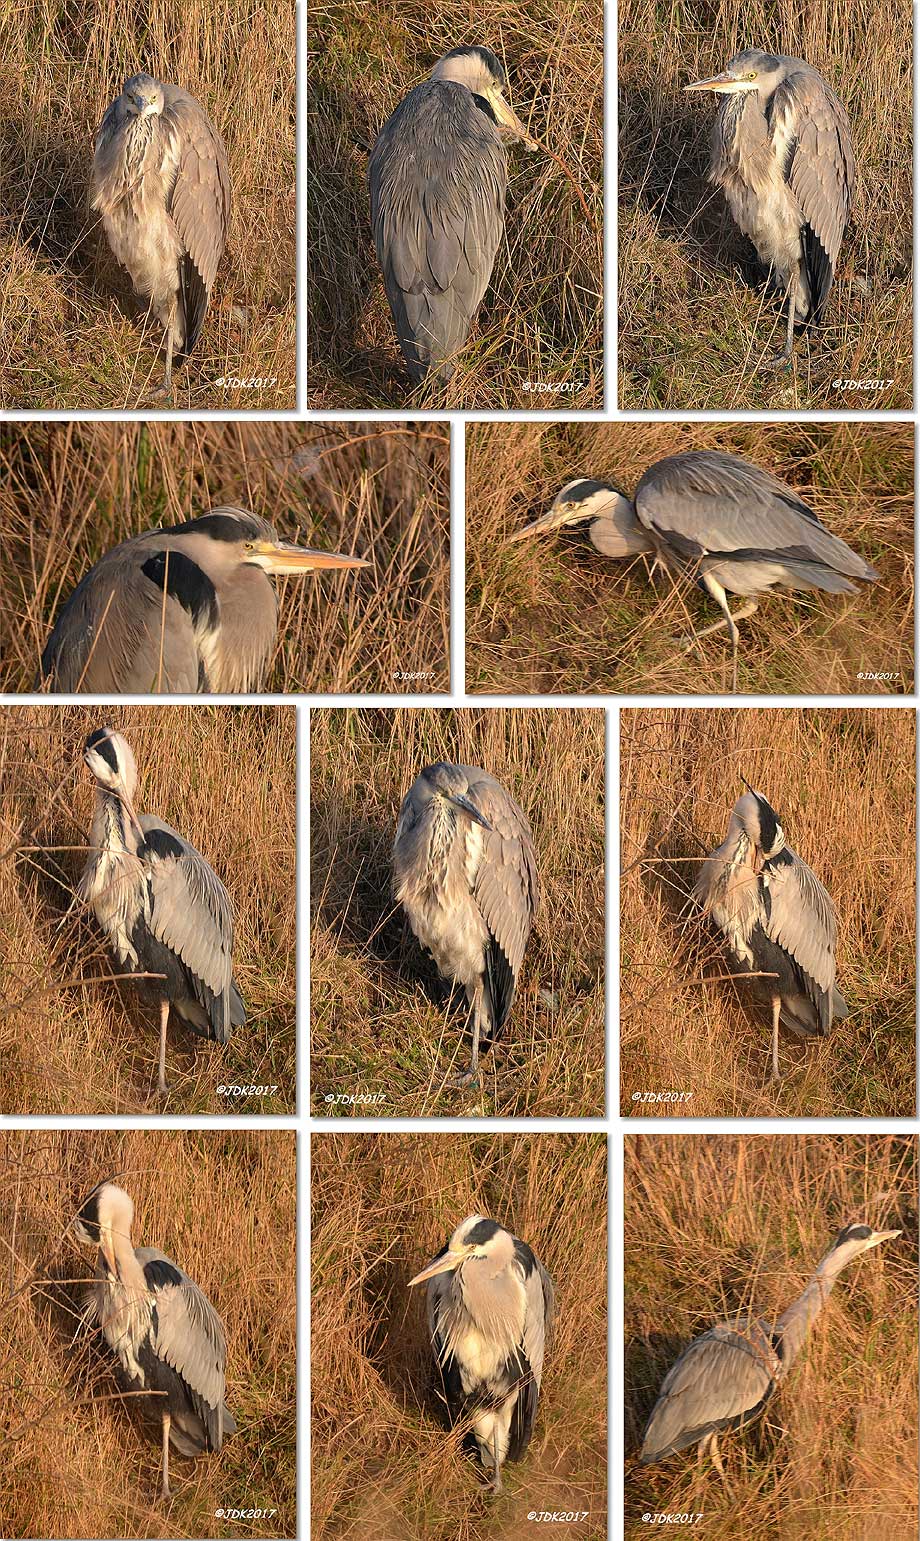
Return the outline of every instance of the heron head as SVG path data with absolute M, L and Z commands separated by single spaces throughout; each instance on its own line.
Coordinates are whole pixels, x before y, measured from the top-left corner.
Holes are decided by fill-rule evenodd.
M 134 1213 L 133 1201 L 125 1191 L 113 1183 L 107 1181 L 97 1185 L 82 1203 L 71 1224 L 74 1237 L 80 1244 L 100 1249 L 110 1276 L 116 1275 L 116 1236 L 129 1242 Z
M 243 565 L 254 566 L 271 575 L 301 574 L 328 569 L 349 569 L 369 567 L 371 563 L 359 557 L 301 547 L 280 538 L 269 522 L 246 510 L 222 506 L 181 527 L 182 535 L 204 535 L 210 543 L 210 565 L 222 571 Z
M 125 81 L 122 94 L 126 101 L 129 113 L 142 119 L 161 114 L 165 105 L 165 98 L 162 85 L 148 74 L 141 72 Z
M 898 1237 L 901 1233 L 900 1229 L 877 1231 L 863 1221 L 846 1225 L 839 1233 L 822 1266 L 834 1273 L 859 1256 L 884 1242 Z
M 683 88 L 685 92 L 700 92 L 709 91 L 724 95 L 734 95 L 752 92 L 761 92 L 766 96 L 772 95 L 782 76 L 783 60 L 758 48 L 752 48 L 744 51 L 733 58 L 723 71 L 714 76 L 690 83 Z
M 510 536 L 504 544 L 515 543 L 531 535 L 547 533 L 564 528 L 577 528 L 588 524 L 592 529 L 601 522 L 610 529 L 604 533 L 610 539 L 598 547 L 611 556 L 626 555 L 649 548 L 648 538 L 642 535 L 633 504 L 610 483 L 583 477 L 571 481 L 562 488 L 548 509 L 535 520 Z
M 137 829 L 143 835 L 132 801 L 137 782 L 137 771 L 133 753 L 126 739 L 108 725 L 93 730 L 85 742 L 83 757 L 85 763 L 102 789 L 115 795 L 121 800 Z
M 733 824 L 743 830 L 751 844 L 754 852 L 753 864 L 755 873 L 760 873 L 766 861 L 778 855 L 786 845 L 786 836 L 777 815 L 765 797 L 744 781 L 747 791 L 736 803 L 732 817 Z
M 446 762 L 442 762 L 425 768 L 418 780 L 424 782 L 429 794 L 429 803 L 459 811 L 488 832 L 492 832 L 493 826 L 483 814 L 469 795 L 467 778 L 459 768 Z
M 461 1222 L 449 1240 L 446 1249 L 409 1282 L 409 1287 L 425 1282 L 439 1274 L 454 1271 L 473 1259 L 493 1263 L 495 1272 L 509 1265 L 514 1258 L 514 1236 L 496 1222 L 478 1215 L 471 1215 Z
M 524 144 L 528 150 L 538 150 L 538 144 L 530 138 L 525 127 L 503 94 L 507 84 L 504 68 L 494 53 L 486 47 L 475 45 L 454 48 L 440 58 L 431 72 L 431 80 L 450 82 L 464 86 L 496 125 Z

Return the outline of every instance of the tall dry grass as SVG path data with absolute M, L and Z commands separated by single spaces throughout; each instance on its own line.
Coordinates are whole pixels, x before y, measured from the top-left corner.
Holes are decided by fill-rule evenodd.
M 325 1134 L 312 1137 L 311 1328 L 312 1541 L 521 1541 L 538 1533 L 595 1541 L 606 1537 L 606 1141 L 600 1134 L 527 1134 Z M 463 1453 L 461 1435 L 446 1432 L 439 1419 L 422 1289 L 407 1291 L 408 1280 L 438 1251 L 459 1222 L 473 1212 L 497 1219 L 530 1244 L 555 1280 L 556 1319 L 532 1442 L 522 1461 L 504 1467 L 504 1494 L 496 1500 L 486 1492 L 478 1466 Z M 587 1511 L 586 1521 L 552 1524 L 527 1518 L 531 1511 Z
M 0 1235 L 3 1239 L 0 1296 L 0 1529 L 7 1538 L 84 1538 L 290 1536 L 296 1535 L 296 1206 L 295 1136 L 290 1132 L 43 1129 L 0 1133 Z M 121 1397 L 98 1333 L 79 1327 L 80 1295 L 95 1270 L 95 1257 L 65 1233 L 82 1200 L 97 1182 L 112 1177 L 132 1196 L 135 1207 L 133 1245 L 157 1247 L 171 1257 L 204 1291 L 223 1320 L 227 1342 L 227 1401 L 239 1428 L 218 1455 L 170 1460 L 172 1503 L 158 1500 L 160 1445 L 139 1419 L 136 1397 Z M 230 1507 L 274 1509 L 275 1517 L 234 1521 L 219 1514 Z
M 311 712 L 311 1049 L 313 1106 L 320 1113 L 412 1116 L 493 1112 L 505 1116 L 601 1115 L 604 1100 L 604 718 L 597 710 L 321 710 Z M 392 848 L 401 801 L 422 769 L 443 759 L 487 768 L 524 809 L 532 827 L 542 894 L 505 1037 L 483 1060 L 480 1086 L 462 1092 L 446 1089 L 446 1082 L 470 1062 L 465 993 L 440 980 L 434 962 L 421 950 L 392 895 Z M 325 1101 L 336 1096 L 366 1095 L 367 1103 Z
M 480 13 L 462 0 L 316 0 L 309 8 L 307 221 L 309 406 L 324 409 L 423 405 L 427 408 L 578 410 L 603 406 L 603 8 L 598 0 L 501 0 Z M 366 170 L 369 154 L 381 127 L 410 89 L 426 79 L 440 55 L 464 43 L 487 45 L 503 61 L 515 110 L 549 154 L 511 146 L 505 232 L 479 316 L 450 385 L 412 386 L 397 344 L 371 234 Z M 550 385 L 547 394 L 525 388 Z
M 678 9 L 658 6 L 654 0 L 624 0 L 619 9 L 619 404 L 638 409 L 849 409 L 909 407 L 912 401 L 912 8 L 902 0 L 881 10 L 872 0 L 817 0 L 803 7 L 794 0 L 691 0 Z M 805 59 L 822 74 L 849 112 L 857 167 L 854 201 L 831 294 L 820 325 L 798 342 L 793 370 L 777 373 L 762 367 L 786 340 L 780 305 L 753 274 L 753 249 L 735 226 L 721 192 L 707 182 L 711 129 L 720 99 L 684 97 L 686 83 L 715 74 L 740 50 L 753 45 Z M 842 390 L 833 385 L 837 379 L 891 381 L 884 390 Z
M 180 706 L 130 707 L 21 706 L 0 708 L 0 1054 L 5 1066 L 0 1107 L 17 1114 L 290 1113 L 296 1101 L 296 715 L 293 708 Z M 227 888 L 235 911 L 234 973 L 249 1017 L 224 1046 L 196 1037 L 171 1013 L 167 1039 L 168 1098 L 164 1107 L 157 1090 L 159 1011 L 130 981 L 112 982 L 122 971 L 90 914 L 73 892 L 86 860 L 94 799 L 92 779 L 81 758 L 88 732 L 106 723 L 125 735 L 136 756 L 139 778 L 135 807 L 167 821 L 199 850 Z M 248 1097 L 217 1092 L 220 1085 L 276 1088 Z
M 372 561 L 369 569 L 279 581 L 281 604 L 277 646 L 266 681 L 270 690 L 312 692 L 447 690 L 449 621 L 449 428 L 439 425 L 241 423 L 213 425 L 154 423 L 0 424 L 0 689 L 31 690 L 45 643 L 58 613 L 83 574 L 119 541 L 162 524 L 182 522 L 222 503 L 242 505 L 271 520 L 283 536 L 326 549 L 355 553 Z
M 913 710 L 661 709 L 621 713 L 620 786 L 621 803 L 620 1006 L 622 1111 L 644 1115 L 764 1117 L 913 1116 L 916 1102 L 915 1027 L 915 719 Z M 743 791 L 742 776 L 764 794 L 779 815 L 789 843 L 816 873 L 832 898 L 838 916 L 837 981 L 851 1010 L 826 1039 L 803 1043 L 781 1032 L 779 1086 L 768 1081 L 771 1010 L 753 1002 L 750 984 L 728 980 L 730 957 L 714 926 L 688 901 L 702 858 L 724 840 L 732 807 Z M 687 1102 L 653 1105 L 631 1102 L 634 1092 L 692 1092 Z
M 626 1536 L 631 1541 L 649 1533 L 644 1512 L 703 1512 L 695 1529 L 716 1541 L 804 1541 L 912 1540 L 917 1534 L 917 1155 L 915 1135 L 644 1135 L 626 1138 L 624 1183 Z M 857 1220 L 904 1233 L 843 1271 L 811 1337 L 758 1423 L 720 1440 L 727 1479 L 722 1483 L 709 1462 L 698 1472 L 694 1448 L 644 1469 L 637 1462 L 642 1435 L 666 1372 L 690 1340 L 719 1322 L 754 1314 L 771 1325 L 800 1292 L 843 1225 Z
M 3 146 L 4 194 L 0 238 L 0 407 L 98 410 L 142 407 L 163 378 L 162 331 L 132 294 L 131 281 L 111 255 L 98 217 L 88 206 L 95 131 L 126 78 L 141 69 L 189 91 L 203 106 L 225 141 L 234 198 L 227 250 L 221 262 L 203 331 L 187 367 L 175 368 L 173 399 L 180 411 L 296 408 L 295 167 L 295 10 L 288 0 L 230 0 L 219 8 L 193 0 L 92 0 L 80 6 L 34 0 L 0 0 L 0 94 L 4 103 Z
M 473 692 L 725 694 L 731 690 L 731 649 L 723 630 L 686 650 L 681 641 L 721 617 L 717 606 L 689 582 L 678 583 L 659 571 L 650 585 L 645 557 L 616 563 L 594 550 L 584 532 L 555 532 L 504 548 L 506 538 L 543 512 L 564 484 L 581 475 L 609 480 L 631 497 L 643 472 L 661 457 L 686 450 L 715 449 L 740 455 L 790 483 L 829 528 L 875 565 L 881 580 L 851 596 L 787 591 L 762 598 L 760 612 L 740 625 L 738 688 L 743 694 L 910 694 L 913 688 L 913 431 L 910 425 L 646 423 L 504 424 L 473 425 L 467 429 L 466 687 Z M 860 679 L 859 673 L 892 677 Z

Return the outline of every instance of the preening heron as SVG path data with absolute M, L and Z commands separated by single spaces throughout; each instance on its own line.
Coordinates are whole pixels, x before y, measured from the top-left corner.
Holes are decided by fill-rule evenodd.
M 737 225 L 752 242 L 772 284 L 784 294 L 788 308 L 785 349 L 774 362 L 786 366 L 792 356 L 795 323 L 817 321 L 827 301 L 851 205 L 855 168 L 849 121 L 844 107 L 819 73 L 803 60 L 751 48 L 736 56 L 720 74 L 686 85 L 685 92 L 711 91 L 725 97 L 713 128 L 710 181 L 722 189 Z
M 716 1438 L 725 1430 L 741 1430 L 758 1417 L 787 1374 L 827 1301 L 839 1272 L 863 1253 L 901 1234 L 899 1230 L 875 1232 L 868 1224 L 856 1223 L 845 1227 L 818 1266 L 802 1294 L 775 1321 L 747 1318 L 717 1325 L 691 1342 L 666 1375 L 645 1433 L 641 1451 L 642 1464 L 651 1464 L 693 1445 L 698 1445 L 700 1460 L 709 1452 L 720 1475 L 725 1476 Z
M 169 1501 L 169 1448 L 190 1459 L 204 1452 L 219 1452 L 224 1439 L 236 1433 L 237 1425 L 225 1402 L 226 1338 L 221 1318 L 201 1289 L 166 1255 L 155 1248 L 134 1248 L 131 1238 L 134 1210 L 132 1199 L 123 1189 L 109 1182 L 99 1185 L 84 1202 L 72 1225 L 79 1242 L 97 1249 L 96 1283 L 88 1289 L 83 1320 L 98 1327 L 114 1359 L 114 1374 L 122 1391 L 150 1393 L 134 1398 L 146 1420 L 162 1423 L 162 1498 Z
M 170 394 L 173 356 L 188 357 L 199 338 L 218 266 L 226 244 L 232 189 L 223 140 L 198 102 L 180 88 L 140 72 L 129 79 L 104 116 L 97 135 L 92 177 L 91 207 L 100 214 L 112 252 L 131 277 L 135 290 L 165 330 L 166 362 L 163 393 Z
M 756 597 L 778 588 L 816 589 L 836 594 L 856 591 L 856 581 L 874 582 L 878 575 L 871 566 L 824 526 L 800 495 L 773 475 L 732 454 L 705 450 L 680 452 L 656 462 L 643 473 L 631 501 L 609 483 L 580 477 L 562 489 L 547 512 L 510 537 L 509 543 L 564 527 L 587 525 L 590 542 L 605 555 L 618 559 L 647 552 L 672 575 L 691 580 L 717 602 L 725 619 L 695 634 L 690 644 L 726 626 L 732 642 L 732 691 L 737 689 L 738 622 L 758 610 L 757 597 L 731 615 L 726 592 Z
M 464 985 L 474 1021 L 470 1068 L 450 1084 L 461 1087 L 477 1080 L 481 1039 L 484 1052 L 502 1037 L 510 1015 L 517 981 L 538 900 L 537 862 L 526 815 L 495 778 L 481 768 L 439 763 L 424 769 L 411 787 L 400 808 L 393 855 L 394 896 L 403 907 L 416 938 L 432 954 L 442 976 Z
M 119 544 L 99 560 L 81 580 L 58 617 L 41 659 L 40 679 L 57 692 L 120 693 L 250 692 L 263 686 L 277 640 L 278 598 L 270 576 L 362 568 L 371 564 L 357 557 L 299 547 L 281 539 L 267 521 L 243 509 L 222 507 L 182 524 L 150 531 Z
M 428 1281 L 427 1317 L 437 1374 L 451 1424 L 469 1420 L 483 1467 L 490 1473 L 494 1493 L 500 1493 L 502 1463 L 520 1459 L 528 1446 L 536 1419 L 545 1353 L 550 1345 L 554 1310 L 553 1281 L 530 1247 L 494 1221 L 475 1214 L 462 1221 L 438 1256 L 410 1281 L 410 1287 Z
M 732 959 L 741 974 L 752 972 L 772 976 L 751 980 L 757 995 L 771 1002 L 773 1015 L 772 1078 L 779 1079 L 778 1043 L 780 1022 L 800 1038 L 827 1037 L 834 1021 L 848 1016 L 848 1006 L 836 984 L 837 923 L 832 900 L 812 869 L 788 846 L 780 821 L 765 797 L 751 788 L 735 802 L 725 840 L 706 858 L 693 889 L 693 898 L 711 917 L 727 941 Z
M 195 1034 L 226 1045 L 234 1028 L 246 1024 L 245 1008 L 232 976 L 234 925 L 230 896 L 206 860 L 180 834 L 154 815 L 136 815 L 133 801 L 137 780 L 135 761 L 127 740 L 107 726 L 88 735 L 83 758 L 96 780 L 96 800 L 88 859 L 76 892 L 92 910 L 119 964 L 127 971 L 163 976 L 144 982 L 160 1000 L 159 1092 L 168 1092 L 165 1076 L 166 1030 L 171 1005 Z
M 372 231 L 399 343 L 413 382 L 419 383 L 430 373 L 443 382 L 450 379 L 488 284 L 503 232 L 508 159 L 501 131 L 537 149 L 503 94 L 507 77 L 498 59 L 487 47 L 455 47 L 437 62 L 428 81 L 413 88 L 382 127 L 369 161 Z

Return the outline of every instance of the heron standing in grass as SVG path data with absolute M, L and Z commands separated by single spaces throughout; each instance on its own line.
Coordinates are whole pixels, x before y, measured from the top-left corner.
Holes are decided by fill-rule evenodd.
M 706 858 L 693 889 L 693 898 L 711 917 L 726 940 L 740 975 L 749 972 L 763 976 L 752 981 L 757 995 L 770 1001 L 773 1015 L 772 1079 L 780 1079 L 778 1052 L 780 1023 L 800 1038 L 827 1037 L 834 1021 L 848 1016 L 848 1006 L 836 984 L 837 922 L 832 900 L 810 867 L 788 846 L 780 821 L 765 797 L 751 788 L 735 803 L 725 840 Z
M 280 539 L 272 525 L 245 509 L 222 507 L 179 525 L 153 530 L 124 541 L 101 558 L 82 579 L 60 612 L 42 656 L 40 678 L 58 692 L 123 693 L 175 692 L 179 693 L 250 692 L 263 686 L 277 641 L 278 600 L 272 576 L 364 568 L 370 564 L 358 557 L 300 547 Z
M 825 527 L 800 495 L 773 475 L 733 454 L 703 450 L 681 452 L 654 463 L 642 476 L 631 500 L 610 483 L 582 477 L 567 484 L 544 514 L 509 538 L 509 544 L 538 533 L 585 525 L 593 545 L 603 554 L 617 559 L 646 553 L 677 577 L 691 580 L 716 601 L 725 619 L 695 634 L 689 645 L 725 626 L 732 644 L 732 692 L 737 691 L 738 622 L 757 611 L 759 596 L 780 588 L 820 590 L 835 594 L 856 592 L 857 581 L 872 582 L 879 576 L 872 567 Z M 732 615 L 725 591 L 754 597 Z
M 716 1439 L 725 1430 L 741 1430 L 758 1418 L 785 1377 L 823 1309 L 840 1271 L 865 1252 L 901 1234 L 900 1230 L 876 1231 L 864 1223 L 847 1224 L 818 1266 L 803 1293 L 774 1321 L 743 1318 L 714 1326 L 689 1344 L 665 1377 L 643 1439 L 640 1461 L 649 1465 L 693 1445 L 698 1445 L 700 1461 L 708 1453 L 721 1476 L 725 1477 Z
M 369 165 L 371 220 L 377 253 L 399 342 L 412 380 L 418 384 L 430 373 L 441 382 L 449 380 L 486 290 L 503 233 L 508 171 L 503 131 L 533 150 L 537 148 L 503 94 L 507 79 L 499 60 L 487 47 L 455 47 L 437 62 L 428 81 L 413 88 L 383 126 L 372 150 Z
M 404 909 L 416 938 L 431 952 L 442 976 L 464 985 L 474 1021 L 471 1066 L 450 1084 L 461 1088 L 477 1080 L 481 1039 L 484 1052 L 502 1036 L 509 1018 L 519 973 L 539 896 L 536 859 L 527 817 L 496 779 L 481 768 L 439 763 L 425 769 L 412 785 L 400 808 L 393 855 L 394 896 Z
M 113 1357 L 116 1380 L 123 1391 L 150 1393 L 135 1398 L 145 1419 L 161 1423 L 162 1445 L 161 1497 L 167 1502 L 172 1496 L 169 1483 L 169 1448 L 190 1459 L 204 1452 L 220 1452 L 223 1440 L 236 1432 L 236 1423 L 225 1402 L 226 1339 L 222 1320 L 202 1290 L 165 1254 L 153 1248 L 134 1248 L 130 1237 L 135 1210 L 130 1196 L 114 1183 L 100 1184 L 84 1202 L 72 1225 L 77 1241 L 97 1249 L 96 1281 L 87 1292 L 84 1322 L 98 1326 Z
M 545 1353 L 550 1343 L 554 1311 L 554 1293 L 551 1278 L 529 1246 L 494 1221 L 475 1214 L 462 1221 L 438 1256 L 410 1281 L 409 1288 L 427 1281 L 427 1319 L 437 1374 L 451 1424 L 469 1420 L 483 1467 L 490 1472 L 494 1494 L 502 1491 L 502 1463 L 520 1459 L 530 1441 L 537 1413 Z
M 126 81 L 120 94 L 105 113 L 97 135 L 92 176 L 91 207 L 100 214 L 111 249 L 165 332 L 166 364 L 162 393 L 168 398 L 171 392 L 173 355 L 186 359 L 198 340 L 227 236 L 231 199 L 230 173 L 223 141 L 199 103 L 179 87 L 139 73 Z
M 795 324 L 817 322 L 829 296 L 851 204 L 855 167 L 850 127 L 845 109 L 821 75 L 803 60 L 750 48 L 733 58 L 720 74 L 686 85 L 685 92 L 714 92 L 724 99 L 713 129 L 710 181 L 722 189 L 738 227 L 752 241 L 773 285 L 783 293 L 788 309 L 785 348 L 773 363 L 784 368 L 791 362 Z
M 152 814 L 136 815 L 133 801 L 137 780 L 135 760 L 125 737 L 104 726 L 88 736 L 83 757 L 96 782 L 96 803 L 87 862 L 78 886 L 78 896 L 88 904 L 106 936 L 118 963 L 130 973 L 156 975 L 149 981 L 160 1007 L 159 1092 L 166 1095 L 165 1060 L 167 1024 L 171 1005 L 195 1034 L 225 1045 L 233 1029 L 246 1023 L 245 1009 L 232 975 L 234 924 L 230 896 L 206 860 L 170 826 Z

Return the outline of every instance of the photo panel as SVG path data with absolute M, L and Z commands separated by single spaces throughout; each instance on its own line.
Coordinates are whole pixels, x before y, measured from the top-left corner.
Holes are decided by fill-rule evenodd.
M 915 956 L 916 718 L 912 708 L 684 708 L 666 706 L 620 712 L 620 1108 L 622 1116 L 771 1118 L 914 1117 L 916 1109 Z
M 605 719 L 600 708 L 352 709 L 322 707 L 311 710 L 311 1107 L 314 1115 L 391 1117 L 529 1116 L 604 1116 L 605 785 Z
M 307 286 L 308 406 L 312 409 L 602 410 L 604 405 L 604 7 L 601 0 L 550 0 L 536 8 L 516 0 L 489 15 L 474 15 L 462 0 L 385 0 L 375 7 L 372 26 L 364 0 L 311 9 L 307 80 Z
M 4 828 L 12 835 L 0 865 L 0 930 L 7 965 L 0 988 L 0 1052 L 6 1065 L 1 1106 L 4 1114 L 290 1114 L 296 1110 L 296 708 L 284 706 L 98 706 L 37 704 L 0 707 L 0 804 Z
M 191 13 L 187 4 L 164 0 L 151 11 L 128 0 L 89 0 L 74 8 L 21 0 L 13 9 L 0 71 L 4 116 L 4 229 L 0 236 L 0 313 L 4 318 L 4 344 L 0 356 L 0 409 L 104 411 L 167 407 L 179 411 L 289 411 L 297 408 L 296 355 L 296 8 L 289 0 L 262 0 L 256 8 L 237 0 Z
M 604 1133 L 522 1133 L 506 1131 L 483 1133 L 322 1133 L 311 1136 L 311 1533 L 315 1536 L 350 1535 L 411 1541 L 458 1533 L 478 1541 L 546 1530 L 592 1541 L 607 1535 L 607 1141 Z M 497 1435 L 499 1483 L 494 1479 Z
M 296 1135 L 293 1131 L 49 1128 L 0 1132 L 0 1228 L 7 1243 L 0 1414 L 11 1448 L 0 1472 L 0 1524 L 3 1534 L 33 1541 L 77 1541 L 84 1537 L 296 1537 L 297 1389 Z
M 917 1527 L 917 1138 L 916 1134 L 629 1134 L 624 1137 L 624 1290 L 625 1538 L 647 1536 L 652 1516 L 687 1515 L 686 1526 L 726 1540 L 743 1535 L 912 1535 Z
M 200 424 L 153 421 L 128 423 L 9 423 L 0 427 L 0 690 L 102 694 L 333 692 L 441 693 L 449 689 L 449 424 L 279 422 Z
M 882 13 L 873 5 L 851 5 L 844 19 L 830 8 L 756 5 L 731 11 L 693 0 L 678 13 L 643 0 L 623 0 L 618 11 L 619 158 L 618 221 L 619 406 L 646 411 L 911 409 L 913 401 L 913 225 L 912 12 L 905 0 L 897 0 Z
M 473 423 L 466 432 L 466 682 L 472 694 L 911 694 L 913 690 L 914 430 L 911 424 L 617 422 L 568 424 Z

